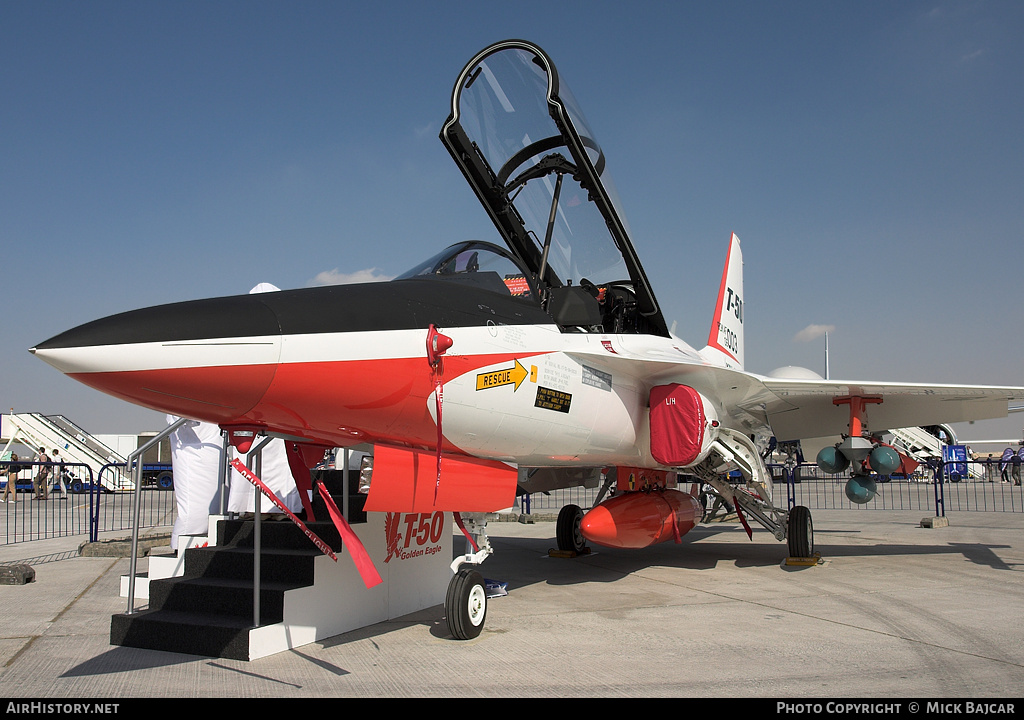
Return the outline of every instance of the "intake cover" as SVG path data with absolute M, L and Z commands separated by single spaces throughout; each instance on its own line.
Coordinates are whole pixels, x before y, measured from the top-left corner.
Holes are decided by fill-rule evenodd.
M 689 466 L 703 459 L 710 445 L 717 436 L 717 411 L 699 392 L 688 386 L 677 384 L 654 386 L 650 393 L 650 421 L 651 453 L 655 460 L 664 465 L 676 467 Z

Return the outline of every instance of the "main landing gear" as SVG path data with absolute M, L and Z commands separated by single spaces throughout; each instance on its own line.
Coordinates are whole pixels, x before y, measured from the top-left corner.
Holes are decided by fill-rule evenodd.
M 691 472 L 709 486 L 712 493 L 735 509 L 746 527 L 746 518 L 753 518 L 779 540 L 786 540 L 790 558 L 812 558 L 814 553 L 813 526 L 809 509 L 803 506 L 795 506 L 787 512 L 772 502 L 773 489 L 770 475 L 752 441 L 743 435 L 723 428 L 708 457 Z M 730 483 L 726 472 L 733 467 L 739 470 L 744 482 L 737 484 Z
M 583 554 L 586 550 L 586 540 L 581 533 L 581 524 L 584 513 L 581 507 L 574 505 L 566 505 L 561 508 L 556 521 L 556 542 L 559 551 L 576 555 Z
M 796 506 L 789 511 L 787 523 L 787 537 L 789 556 L 799 558 L 809 558 L 813 556 L 814 549 L 813 534 L 813 525 L 809 509 L 803 506 Z

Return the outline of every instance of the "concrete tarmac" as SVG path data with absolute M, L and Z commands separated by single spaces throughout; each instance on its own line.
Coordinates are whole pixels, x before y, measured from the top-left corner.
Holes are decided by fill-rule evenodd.
M 485 629 L 478 639 L 460 642 L 449 637 L 441 606 L 250 662 L 110 646 L 110 616 L 127 608 L 118 588 L 129 559 L 78 556 L 81 537 L 0 547 L 0 562 L 28 561 L 36 571 L 34 583 L 0 587 L 0 696 L 62 699 L 193 698 L 447 697 L 518 698 L 651 697 L 867 699 L 960 698 L 1015 702 L 1024 683 L 1024 513 L 951 513 L 948 527 L 921 528 L 921 511 L 814 511 L 815 539 L 821 562 L 810 566 L 785 566 L 786 547 L 757 526 L 751 541 L 738 523 L 702 525 L 676 543 L 635 551 L 596 549 L 590 555 L 570 559 L 550 557 L 555 523 L 491 522 L 487 528 L 496 553 L 483 564 L 485 577 L 508 583 L 508 595 L 490 599 Z

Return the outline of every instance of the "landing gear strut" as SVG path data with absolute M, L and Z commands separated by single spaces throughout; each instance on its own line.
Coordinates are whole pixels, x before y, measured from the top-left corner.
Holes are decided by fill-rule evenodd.
M 755 519 L 779 540 L 787 540 L 790 557 L 809 558 L 814 554 L 813 527 L 809 508 L 797 505 L 787 512 L 773 503 L 771 477 L 752 442 L 741 434 L 722 429 L 718 440 L 713 445 L 713 452 L 691 472 L 708 485 L 718 500 L 728 503 L 735 508 L 745 526 L 744 514 Z M 743 485 L 733 486 L 724 473 L 733 466 L 738 468 L 745 481 Z

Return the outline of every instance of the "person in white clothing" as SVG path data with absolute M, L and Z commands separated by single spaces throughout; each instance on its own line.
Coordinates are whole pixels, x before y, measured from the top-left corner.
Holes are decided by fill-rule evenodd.
M 220 499 L 218 482 L 223 446 L 219 426 L 189 419 L 170 436 L 174 489 L 177 508 L 177 517 L 172 528 L 171 547 L 177 552 L 180 535 L 203 536 L 208 534 L 209 516 L 219 511 Z M 180 418 L 169 415 L 167 419 L 170 426 Z
M 284 441 L 275 438 L 262 449 L 259 470 L 256 474 L 260 479 L 291 512 L 298 514 L 302 509 L 302 502 L 288 463 Z M 243 514 L 250 514 L 255 512 L 255 486 L 232 468 L 228 501 L 228 511 Z M 270 514 L 283 512 L 267 497 L 263 495 L 260 506 L 262 514 Z M 244 455 L 236 455 L 244 464 L 248 458 Z

